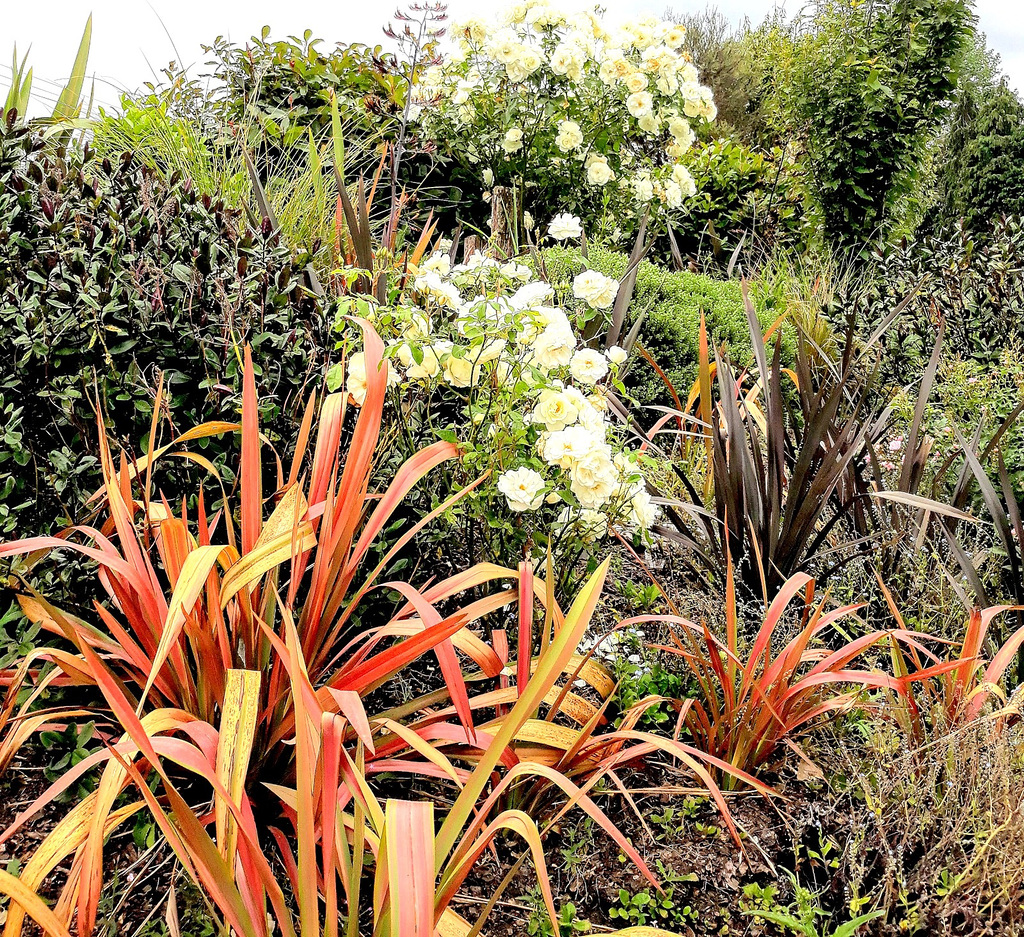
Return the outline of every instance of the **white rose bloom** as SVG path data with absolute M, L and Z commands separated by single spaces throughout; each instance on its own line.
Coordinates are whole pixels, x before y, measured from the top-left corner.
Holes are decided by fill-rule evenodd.
M 674 26 L 663 36 L 665 44 L 673 48 L 677 48 L 682 45 L 685 40 L 686 30 L 684 26 Z
M 633 496 L 630 502 L 629 522 L 644 530 L 648 530 L 656 522 L 660 508 L 654 504 L 650 496 L 646 490 L 641 490 Z
M 510 307 L 514 310 L 519 311 L 540 306 L 553 296 L 554 290 L 547 282 L 537 281 L 521 286 L 508 300 Z
M 402 329 L 402 334 L 404 338 L 413 341 L 425 340 L 430 335 L 432 328 L 431 319 L 424 313 L 416 312 L 412 312 L 409 320 Z
M 520 63 L 526 71 L 528 75 L 536 71 L 543 63 L 543 57 L 535 48 L 529 47 L 524 50 L 520 58 Z
M 630 94 L 636 94 L 646 90 L 648 86 L 648 78 L 642 71 L 636 71 L 626 77 L 624 84 Z
M 558 325 L 549 325 L 539 334 L 533 343 L 533 353 L 537 366 L 544 370 L 549 370 L 566 366 L 569 362 L 575 349 L 576 339 L 571 329 L 563 328 Z
M 654 114 L 648 114 L 638 119 L 638 125 L 643 132 L 651 134 L 659 134 L 661 126 L 661 120 Z
M 567 212 L 563 212 L 554 216 L 549 226 L 548 235 L 559 241 L 581 237 L 583 229 L 580 218 Z
M 346 389 L 356 403 L 361 406 L 365 401 L 368 385 L 364 352 L 358 352 L 351 355 L 348 362 L 348 377 L 346 383 Z M 392 366 L 389 360 L 385 358 L 382 362 L 382 367 L 386 370 L 387 382 L 390 386 L 399 380 L 399 375 Z
M 640 203 L 648 203 L 654 196 L 654 185 L 649 173 L 643 172 L 638 174 L 630 181 L 636 198 Z
M 667 207 L 672 210 L 678 209 L 682 205 L 683 199 L 683 193 L 682 189 L 678 183 L 671 179 L 664 183 L 662 193 L 662 200 Z
M 607 457 L 611 450 L 596 433 L 582 426 L 577 425 L 546 434 L 539 443 L 539 454 L 549 463 L 567 469 L 577 462 L 592 455 Z
M 579 407 L 578 425 L 586 429 L 597 439 L 604 439 L 607 427 L 605 420 L 601 413 L 590 400 L 586 400 L 584 404 Z M 602 397 L 601 402 L 605 403 Z
M 511 5 L 505 12 L 505 18 L 508 23 L 513 24 L 521 23 L 525 21 L 529 8 L 526 3 L 520 2 Z
M 568 398 L 579 411 L 588 406 L 586 395 L 582 393 L 579 389 L 573 386 L 563 387 L 561 392 Z M 556 382 L 560 384 L 562 382 Z
M 532 276 L 532 272 L 529 267 L 524 264 L 520 264 L 514 261 L 510 261 L 501 265 L 500 270 L 501 275 L 510 280 L 517 280 L 523 283 L 528 282 Z
M 582 50 L 576 46 L 569 43 L 564 42 L 555 48 L 551 56 L 551 69 L 555 74 L 565 76 L 576 83 L 582 78 L 585 56 Z
M 559 124 L 555 143 L 562 152 L 569 152 L 578 148 L 584 142 L 584 136 L 578 123 L 571 120 L 562 120 Z
M 550 306 L 538 305 L 528 309 L 520 331 L 516 337 L 516 342 L 521 345 L 530 344 L 534 342 L 544 329 L 553 326 L 571 332 L 572 328 L 568 318 L 562 310 Z
M 584 348 L 578 351 L 573 355 L 569 365 L 571 373 L 574 379 L 585 385 L 594 385 L 608 373 L 608 363 L 605 357 L 599 351 Z
M 507 471 L 500 476 L 497 482 L 498 491 L 506 497 L 510 509 L 517 512 L 539 509 L 544 499 L 543 495 L 545 484 L 543 477 L 537 471 L 524 467 L 516 469 Z
M 489 168 L 485 168 L 482 172 L 482 179 L 485 186 L 490 187 L 493 185 L 494 179 L 494 175 L 493 170 Z
M 508 30 L 503 30 L 494 36 L 489 47 L 488 52 L 493 59 L 503 65 L 519 60 L 521 53 L 522 47 L 515 34 Z
M 427 273 L 418 275 L 414 281 L 414 288 L 418 291 L 425 294 L 440 305 L 456 309 L 461 308 L 463 304 L 461 294 L 456 286 L 449 283 L 445 283 L 437 272 L 431 271 Z
M 688 169 L 685 166 L 677 164 L 672 171 L 672 179 L 681 189 L 685 196 L 692 197 L 696 194 L 697 190 L 696 183 Z
M 424 346 L 419 349 L 421 360 L 417 363 L 411 346 L 406 342 L 398 348 L 397 355 L 399 360 L 406 371 L 407 377 L 412 380 L 426 381 L 436 376 L 440 370 L 440 365 L 437 355 L 431 346 Z
M 451 270 L 451 260 L 448 252 L 436 251 L 429 257 L 419 265 L 419 272 L 424 273 L 435 273 L 442 277 L 447 276 Z
M 531 421 L 536 424 L 543 424 L 548 432 L 556 432 L 575 422 L 578 416 L 578 409 L 565 393 L 549 389 L 542 392 L 538 401 L 531 415 Z
M 519 128 L 511 128 L 505 135 L 503 139 L 503 149 L 508 153 L 512 153 L 522 149 L 523 131 Z
M 609 165 L 607 159 L 602 156 L 592 156 L 587 163 L 587 180 L 590 185 L 604 186 L 615 178 L 615 174 Z
M 629 95 L 626 100 L 626 105 L 629 112 L 634 118 L 640 118 L 652 113 L 653 105 L 653 99 L 651 94 L 645 90 Z
M 625 349 L 618 345 L 614 345 L 607 348 L 606 355 L 610 363 L 614 365 L 621 365 L 627 360 L 628 354 Z
M 458 30 L 462 35 L 472 43 L 477 45 L 481 45 L 487 40 L 487 26 L 482 20 L 474 18 L 467 21 L 460 26 Z
M 597 309 L 607 309 L 613 305 L 619 286 L 619 282 L 596 271 L 588 270 L 576 276 L 573 282 L 573 292 L 576 297 L 583 300 L 591 307 Z
M 684 149 L 684 151 L 690 147 L 694 141 L 695 135 L 689 122 L 684 117 L 677 116 L 669 120 L 668 125 L 669 132 L 673 137 L 676 144 Z
M 618 485 L 618 472 L 610 458 L 603 452 L 594 452 L 572 463 L 570 467 L 571 490 L 584 508 L 596 509 L 602 507 L 613 497 Z
M 480 348 L 474 347 L 471 353 L 474 361 L 479 364 L 483 364 L 495 360 L 499 357 L 506 347 L 507 343 L 505 339 L 492 339 L 486 341 Z
M 348 362 L 348 375 L 345 388 L 357 404 L 361 406 L 365 401 L 368 388 L 366 375 L 365 356 L 362 351 L 351 355 Z
M 618 71 L 615 60 L 607 59 L 600 66 L 598 74 L 599 80 L 604 84 L 611 87 L 618 79 Z
M 475 385 L 480 379 L 483 368 L 477 361 L 472 351 L 468 351 L 463 357 L 457 357 L 450 353 L 444 364 L 444 376 L 446 381 L 454 387 L 464 388 Z
M 678 79 L 673 75 L 661 75 L 656 80 L 656 86 L 658 91 L 662 94 L 668 97 L 674 95 L 678 89 Z
M 506 74 L 510 81 L 515 82 L 523 82 L 530 74 L 522 58 L 510 62 L 505 66 Z

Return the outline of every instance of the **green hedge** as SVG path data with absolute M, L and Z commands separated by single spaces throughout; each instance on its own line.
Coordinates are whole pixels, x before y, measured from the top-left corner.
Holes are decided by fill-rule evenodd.
M 267 223 L 250 225 L 244 217 L 197 191 L 186 179 L 163 183 L 127 157 L 111 164 L 75 147 L 56 147 L 24 129 L 0 126 L 0 325 L 6 350 L 0 358 L 0 412 L 5 424 L 0 440 L 0 536 L 40 534 L 82 517 L 84 498 L 98 486 L 94 400 L 98 391 L 113 436 L 138 452 L 148 431 L 159 371 L 164 371 L 173 426 L 181 431 L 203 420 L 237 418 L 241 346 L 247 341 L 254 346 L 267 429 L 273 435 L 284 434 L 307 380 L 320 374 L 317 348 L 324 348 L 327 322 L 302 285 L 301 258 L 293 258 Z M 206 453 L 215 458 L 223 442 L 209 440 Z
M 644 260 L 639 267 L 630 310 L 631 323 L 641 314 L 646 314 L 639 340 L 670 378 L 681 398 L 685 397 L 697 376 L 699 324 L 702 312 L 716 347 L 724 346 L 731 360 L 745 364 L 749 362 L 751 354 L 748 325 L 739 281 L 720 280 L 684 271 L 671 271 Z M 585 267 L 579 249 L 552 248 L 544 251 L 544 260 L 551 283 L 558 290 L 571 290 L 572 277 Z M 672 403 L 663 383 L 650 366 L 641 360 L 633 364 L 628 383 L 632 392 L 642 405 Z M 586 266 L 620 279 L 628 266 L 628 255 L 591 246 Z M 751 295 L 762 326 L 766 329 L 779 315 L 775 297 L 753 289 Z M 787 362 L 792 360 L 793 340 L 790 332 L 784 330 L 783 355 Z

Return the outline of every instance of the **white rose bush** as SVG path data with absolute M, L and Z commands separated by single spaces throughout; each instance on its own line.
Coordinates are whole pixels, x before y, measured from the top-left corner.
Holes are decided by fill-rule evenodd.
M 484 531 L 480 546 L 496 556 L 527 552 L 540 555 L 549 543 L 558 555 L 598 544 L 613 527 L 626 536 L 646 538 L 657 515 L 643 476 L 646 456 L 627 447 L 626 431 L 611 416 L 607 396 L 621 386 L 616 377 L 627 355 L 616 346 L 606 352 L 582 345 L 574 324 L 613 303 L 619 283 L 589 270 L 578 275 L 573 293 L 580 308 L 564 308 L 556 303 L 552 289 L 521 262 L 502 262 L 478 252 L 461 264 L 452 264 L 448 252 L 437 250 L 417 267 L 410 267 L 406 287 L 390 308 L 361 304 L 386 344 L 389 382 L 400 413 L 398 437 L 411 451 L 440 437 L 460 445 L 461 477 L 452 484 L 465 484 L 487 473 L 487 478 L 451 509 L 448 520 Z M 361 405 L 366 393 L 365 363 L 361 351 L 349 352 L 344 374 L 335 373 L 334 384 L 343 382 L 353 404 Z
M 695 126 L 715 119 L 716 111 L 710 89 L 700 84 L 698 69 L 682 49 L 686 29 L 676 24 L 647 17 L 619 26 L 607 26 L 599 11 L 565 12 L 545 0 L 529 0 L 511 5 L 493 20 L 474 18 L 451 27 L 452 44 L 441 63 L 425 69 L 414 91 L 423 136 L 436 144 L 441 155 L 486 186 L 501 184 L 515 188 L 522 203 L 531 203 L 530 187 L 559 185 L 568 204 L 612 205 L 638 214 L 649 206 L 669 212 L 682 211 L 697 189 L 684 160 L 695 138 Z

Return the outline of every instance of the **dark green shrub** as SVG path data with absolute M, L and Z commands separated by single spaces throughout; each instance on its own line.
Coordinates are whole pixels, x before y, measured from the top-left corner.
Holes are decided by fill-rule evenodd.
M 406 84 L 395 56 L 359 43 L 339 43 L 326 52 L 309 29 L 300 37 L 271 41 L 269 27 L 264 27 L 260 36 L 255 36 L 243 47 L 220 38 L 206 50 L 214 55 L 213 79 L 222 84 L 223 117 L 230 122 L 247 125 L 254 120 L 253 130 L 260 133 L 264 144 L 275 142 L 283 149 L 305 141 L 308 130 L 318 139 L 331 125 L 330 96 L 334 93 L 349 133 L 376 137 L 389 118 L 395 117 L 404 105 Z
M 688 165 L 697 185 L 697 194 L 689 203 L 686 218 L 674 231 L 680 251 L 687 256 L 716 258 L 724 267 L 744 236 L 743 257 L 764 256 L 777 247 L 795 247 L 802 244 L 807 221 L 804 211 L 804 191 L 801 168 L 784 149 L 776 148 L 769 153 L 724 136 L 695 147 Z
M 966 91 L 958 107 L 958 114 L 940 152 L 938 178 L 941 202 L 938 212 L 939 222 L 954 225 L 962 219 L 970 231 L 979 234 L 990 228 L 993 220 L 1006 215 L 1024 215 L 1024 103 L 1003 83 L 980 95 Z
M 783 139 L 793 132 L 805 141 L 812 194 L 821 213 L 825 239 L 834 246 L 858 249 L 898 220 L 915 189 L 926 144 L 938 128 L 956 86 L 961 53 L 970 34 L 970 8 L 966 0 L 828 0 L 817 5 L 812 16 L 787 25 L 771 20 L 752 47 L 760 51 L 761 93 L 755 95 L 767 121 Z
M 138 453 L 148 429 L 159 371 L 164 370 L 168 408 L 179 431 L 205 419 L 236 419 L 240 348 L 245 341 L 253 344 L 260 369 L 265 421 L 272 434 L 283 427 L 308 379 L 317 374 L 322 317 L 300 283 L 301 258 L 293 258 L 266 222 L 252 230 L 241 215 L 201 194 L 187 180 L 164 184 L 152 172 L 125 159 L 115 164 L 72 149 L 48 149 L 38 136 L 6 126 L 0 129 L 0 322 L 7 351 L 0 359 L 0 407 L 6 423 L 0 442 L 1 533 L 39 534 L 81 517 L 83 500 L 98 486 L 94 405 L 97 391 L 115 434 Z M 210 442 L 207 455 L 215 458 L 218 443 Z
M 749 331 L 739 282 L 722 280 L 684 271 L 671 271 L 644 260 L 639 267 L 630 310 L 631 318 L 646 314 L 639 340 L 669 377 L 681 397 L 685 397 L 697 375 L 699 322 L 702 312 L 715 344 L 726 346 L 733 360 L 748 361 L 751 355 Z M 665 385 L 647 364 L 638 360 L 633 366 L 628 383 L 637 400 L 643 405 L 672 403 Z M 574 275 L 583 269 L 584 261 L 578 249 L 552 248 L 544 252 L 544 260 L 552 285 L 557 289 L 568 289 Z M 628 266 L 627 254 L 591 247 L 586 266 L 620 279 Z M 781 314 L 772 295 L 758 296 L 754 296 L 760 322 L 766 328 Z M 784 330 L 784 361 L 792 361 L 793 347 L 791 334 Z
M 901 386 L 919 374 L 932 347 L 939 314 L 946 320 L 946 347 L 961 359 L 982 363 L 998 361 L 1008 337 L 1024 336 L 1024 225 L 1017 219 L 997 220 L 979 237 L 962 227 L 938 235 L 902 241 L 877 250 L 866 273 L 869 286 L 860 294 L 861 322 L 870 330 L 909 296 L 909 304 L 887 333 L 887 352 L 882 361 L 888 377 Z

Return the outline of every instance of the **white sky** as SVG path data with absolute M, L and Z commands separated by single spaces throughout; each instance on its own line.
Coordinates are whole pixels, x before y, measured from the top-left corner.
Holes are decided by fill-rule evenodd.
M 179 52 L 184 62 L 201 66 L 205 58 L 199 45 L 221 35 L 240 43 L 270 24 L 273 37 L 300 35 L 308 27 L 329 46 L 337 41 L 384 42 L 380 29 L 393 9 L 389 0 L 383 4 L 361 0 L 122 0 L 3 0 L 0 6 L 0 93 L 5 94 L 9 83 L 11 49 L 16 41 L 20 53 L 31 45 L 30 64 L 35 68 L 36 111 L 48 110 L 45 103 L 60 90 L 52 84 L 67 76 L 89 11 L 95 15 L 90 72 L 95 78 L 95 98 L 100 103 L 115 104 L 119 89 L 133 89 L 150 79 Z M 1018 90 L 1024 89 L 1024 17 L 1020 0 L 976 0 L 976 10 L 990 46 L 1001 54 L 1003 67 Z M 670 5 L 678 9 L 703 7 L 705 0 L 604 0 L 613 18 L 619 19 L 635 12 L 662 14 Z M 775 0 L 717 0 L 718 9 L 730 19 L 759 21 L 776 5 Z M 501 0 L 451 0 L 448 11 L 454 19 L 505 6 Z M 799 9 L 802 0 L 782 4 L 790 13 Z

